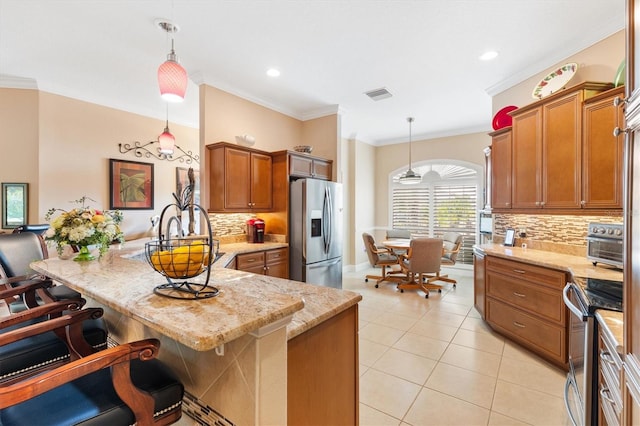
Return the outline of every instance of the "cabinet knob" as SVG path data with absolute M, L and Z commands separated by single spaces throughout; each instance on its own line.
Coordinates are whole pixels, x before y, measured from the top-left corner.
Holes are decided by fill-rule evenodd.
M 546 204 L 544 201 L 541 201 L 540 204 L 541 208 L 542 207 Z
M 614 138 L 615 137 L 616 137 L 623 133 L 625 133 L 629 130 L 627 129 L 620 129 L 619 127 L 615 127 L 613 131 Z
M 613 100 L 613 105 L 617 107 L 618 106 L 621 104 L 626 104 L 626 99 L 624 99 L 618 96 L 616 96 Z
M 537 200 L 535 203 L 536 206 L 539 206 L 540 204 L 539 200 L 538 202 Z

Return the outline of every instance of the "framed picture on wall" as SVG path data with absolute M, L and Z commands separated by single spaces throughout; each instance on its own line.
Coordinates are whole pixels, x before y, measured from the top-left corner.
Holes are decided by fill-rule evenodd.
M 110 159 L 110 174 L 109 178 L 110 186 L 110 209 L 129 210 L 145 210 L 154 208 L 154 165 L 151 163 L 147 163 Z
M 188 172 L 189 168 L 181 167 L 176 167 L 176 195 L 179 197 L 187 186 L 189 185 Z M 194 189 L 194 203 L 200 205 L 200 194 L 199 171 L 194 169 L 195 188 Z
M 16 228 L 19 226 L 27 224 L 28 218 L 28 183 L 2 183 L 2 228 L 9 229 Z

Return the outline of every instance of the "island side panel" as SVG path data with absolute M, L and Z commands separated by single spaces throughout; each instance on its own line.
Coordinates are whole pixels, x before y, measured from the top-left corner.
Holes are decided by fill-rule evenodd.
M 358 305 L 357 304 L 288 341 L 288 374 L 287 396 L 288 425 L 358 425 L 359 389 L 358 328 Z

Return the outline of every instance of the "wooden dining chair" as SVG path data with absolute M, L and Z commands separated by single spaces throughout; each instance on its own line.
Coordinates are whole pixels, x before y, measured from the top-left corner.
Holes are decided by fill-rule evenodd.
M 429 298 L 429 291 L 432 290 L 442 291 L 442 286 L 432 283 L 436 276 L 429 274 L 439 274 L 442 259 L 443 243 L 443 239 L 429 238 L 415 238 L 411 240 L 409 249 L 406 255 L 401 256 L 400 266 L 406 275 L 406 280 L 398 284 L 397 287 L 402 293 L 406 289 L 416 289 L 425 291 L 425 298 Z
M 390 249 L 376 245 L 373 236 L 367 233 L 363 233 L 362 236 L 371 267 L 380 267 L 382 271 L 382 275 L 366 275 L 365 280 L 366 283 L 370 279 L 376 280 L 375 288 L 378 288 L 380 283 L 387 280 L 393 275 L 397 275 L 400 271 L 391 271 L 387 274 L 387 268 L 391 268 L 399 263 L 399 258 Z

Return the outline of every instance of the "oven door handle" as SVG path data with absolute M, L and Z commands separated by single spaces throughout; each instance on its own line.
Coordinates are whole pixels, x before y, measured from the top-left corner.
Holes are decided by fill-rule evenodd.
M 587 321 L 588 317 L 584 312 L 573 304 L 569 299 L 568 293 L 571 289 L 573 283 L 567 283 L 563 290 L 563 300 L 568 309 L 575 315 L 583 321 Z
M 569 395 L 570 387 L 574 385 L 574 381 L 570 374 L 568 375 L 565 383 L 564 395 L 564 399 L 565 407 L 570 419 L 573 426 L 579 426 L 576 420 L 569 401 Z
M 601 242 L 617 244 L 621 244 L 623 243 L 622 239 L 611 238 L 593 237 L 586 237 L 587 241 Z

